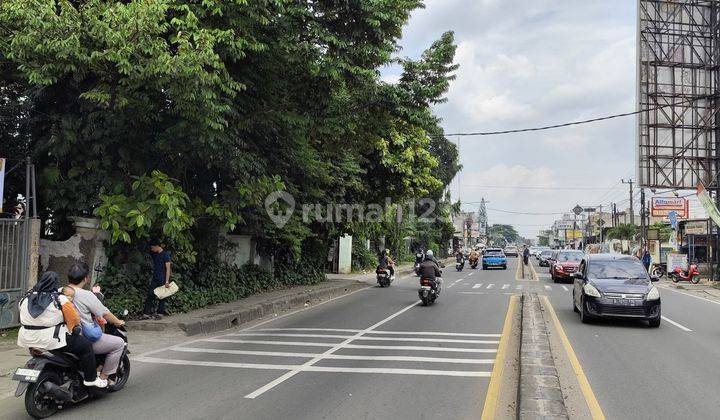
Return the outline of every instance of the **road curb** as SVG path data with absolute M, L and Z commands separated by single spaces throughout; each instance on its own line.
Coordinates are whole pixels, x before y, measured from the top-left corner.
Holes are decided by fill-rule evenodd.
M 569 419 L 565 404 L 557 370 L 555 364 L 550 345 L 547 326 L 542 313 L 542 308 L 537 293 L 527 293 L 523 293 L 522 317 L 522 325 L 520 357 L 520 377 L 518 389 L 518 419 Z
M 249 322 L 254 321 L 272 315 L 315 304 L 348 294 L 368 287 L 367 283 L 357 282 L 315 290 L 298 292 L 279 297 L 256 304 L 235 309 L 230 309 L 177 322 L 143 322 L 131 321 L 127 323 L 130 330 L 154 331 L 181 330 L 188 336 L 218 332 L 237 327 Z

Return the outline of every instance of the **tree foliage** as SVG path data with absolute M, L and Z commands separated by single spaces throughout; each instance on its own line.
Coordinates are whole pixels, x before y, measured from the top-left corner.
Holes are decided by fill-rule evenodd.
M 298 251 L 307 240 L 325 241 L 330 236 L 361 227 L 303 223 L 298 212 L 281 230 L 272 223 L 262 205 L 269 192 L 280 189 L 290 192 L 298 203 L 382 203 L 386 196 L 398 203 L 409 197 L 430 197 L 439 201 L 459 167 L 456 147 L 446 139 L 430 106 L 442 102 L 453 76 L 455 46 L 452 32 L 445 33 L 417 59 L 395 59 L 402 28 L 413 10 L 423 5 L 417 0 L 284 1 L 280 0 L 137 0 L 133 1 L 7 0 L 0 3 L 0 125 L 0 155 L 28 155 L 39 168 L 38 186 L 43 220 L 49 225 L 46 230 L 62 237 L 68 233 L 70 216 L 98 215 L 117 241 L 135 242 L 160 233 L 192 251 L 204 237 L 196 233 L 201 225 L 253 234 L 270 252 Z M 380 81 L 379 67 L 397 61 L 404 70 L 399 82 L 394 84 Z M 432 227 L 442 237 L 447 227 Z
M 513 243 L 517 242 L 521 237 L 512 225 L 502 224 L 494 224 L 488 227 L 488 235 L 490 239 L 494 244 L 499 245 Z
M 618 225 L 608 230 L 607 235 L 608 239 L 630 240 L 634 239 L 638 232 L 638 226 L 631 224 L 618 224 Z

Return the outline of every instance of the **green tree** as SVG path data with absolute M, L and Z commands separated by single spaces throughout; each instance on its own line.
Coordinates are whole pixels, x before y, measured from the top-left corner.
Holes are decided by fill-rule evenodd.
M 517 242 L 520 238 L 519 234 L 512 225 L 502 224 L 494 224 L 488 227 L 488 235 L 495 244 L 500 245 L 504 242 L 507 243 L 513 243 Z
M 607 235 L 608 239 L 631 240 L 637 235 L 638 231 L 638 227 L 632 224 L 620 224 L 615 227 L 608 230 Z

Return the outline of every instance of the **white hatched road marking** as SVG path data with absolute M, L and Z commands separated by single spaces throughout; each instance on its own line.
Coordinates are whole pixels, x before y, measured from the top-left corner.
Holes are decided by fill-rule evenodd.
M 499 344 L 499 341 L 495 340 L 491 341 L 483 340 L 446 339 L 430 338 L 402 337 L 383 337 L 363 336 L 355 338 L 355 340 L 376 341 L 406 341 L 423 342 L 450 343 Z M 303 337 L 314 338 L 323 337 L 340 338 L 344 339 L 352 336 L 327 335 L 313 334 L 295 334 L 273 333 L 242 333 L 235 336 L 249 337 L 258 336 L 283 337 Z M 245 341 L 249 343 L 254 341 Z M 326 343 L 332 345 L 333 343 Z
M 467 275 L 469 276 L 472 276 L 475 272 L 471 272 Z
M 521 290 L 523 289 L 523 285 L 521 284 L 516 286 L 516 290 Z
M 192 361 L 173 359 L 165 359 L 149 357 L 138 357 L 134 359 L 141 362 L 159 363 L 175 365 L 235 368 L 256 369 L 289 370 L 292 372 L 322 372 L 345 373 L 397 374 L 431 376 L 479 377 L 490 377 L 491 372 L 477 371 L 458 371 L 414 369 L 378 368 L 360 368 L 338 367 L 330 367 L 307 365 L 279 365 L 238 363 L 222 362 Z
M 446 358 L 403 356 L 375 356 L 353 355 L 344 355 L 333 354 L 325 356 L 325 359 L 342 360 L 390 361 L 411 362 L 445 363 L 468 364 L 493 364 L 495 359 Z M 206 348 L 180 347 L 173 349 L 173 351 L 193 353 L 227 354 L 242 355 L 251 355 L 275 357 L 285 357 L 312 358 L 321 355 L 314 353 L 303 353 L 281 352 L 234 350 L 230 349 L 216 349 Z
M 569 290 L 567 287 L 563 285 L 564 286 L 560 286 L 566 291 L 570 291 Z
M 477 283 L 479 284 L 475 284 L 472 288 L 474 289 L 481 288 L 483 285 L 483 283 Z
M 688 332 L 692 332 L 692 330 L 664 316 L 661 316 L 662 319 L 667 322 L 675 326 L 684 331 Z
M 545 285 L 544 288 L 549 291 L 553 290 L 552 289 L 552 287 L 548 285 Z
M 459 282 L 464 280 L 464 278 L 461 278 L 457 280 L 447 287 L 450 288 L 452 287 Z
M 335 345 L 326 351 L 321 355 L 310 360 L 301 366 L 286 373 L 262 387 L 246 395 L 245 398 L 253 399 L 299 373 L 304 369 L 308 368 L 322 360 L 323 356 L 331 354 L 347 345 L 355 339 L 366 333 L 371 331 L 409 310 L 417 306 L 421 302 L 414 302 L 414 303 L 404 308 L 367 328 L 367 329 L 357 332 L 353 337 L 349 338 L 342 342 Z
M 450 336 L 484 337 L 499 338 L 502 334 L 490 334 L 468 333 L 443 332 L 425 331 L 401 331 L 379 330 L 374 330 L 366 334 L 379 334 L 402 335 L 427 335 Z M 309 331 L 358 332 L 363 330 L 353 329 L 334 329 L 312 328 L 269 328 L 253 330 L 251 331 Z
M 508 284 L 504 284 L 501 289 L 504 290 L 509 288 L 511 286 Z
M 496 353 L 496 349 L 459 348 L 449 347 L 437 347 L 415 346 L 396 346 L 362 345 L 354 345 L 348 344 L 342 348 L 361 349 L 397 350 L 424 351 L 460 352 L 465 353 Z
M 487 289 L 492 289 L 494 287 L 494 283 L 489 284 L 486 288 Z
M 251 344 L 279 345 L 290 346 L 324 347 L 333 347 L 337 345 L 337 343 L 316 343 L 312 342 L 292 341 L 273 341 L 251 340 L 234 339 L 224 338 L 215 338 L 213 339 L 206 339 L 201 341 L 209 342 L 228 343 Z

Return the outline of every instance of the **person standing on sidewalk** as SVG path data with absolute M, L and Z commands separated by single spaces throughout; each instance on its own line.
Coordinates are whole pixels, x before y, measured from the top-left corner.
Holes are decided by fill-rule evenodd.
M 142 319 L 161 319 L 163 315 L 166 315 L 165 310 L 165 301 L 157 299 L 154 293 L 154 289 L 161 286 L 170 287 L 170 279 L 172 263 L 170 252 L 165 250 L 163 244 L 158 240 L 152 240 L 150 243 L 150 253 L 153 264 L 153 274 L 149 286 L 144 306 L 143 315 Z
M 652 258 L 647 249 L 645 249 L 641 259 L 642 263 L 646 270 L 647 271 L 649 272 L 651 262 Z
M 523 257 L 524 265 L 528 265 L 529 261 L 530 253 L 529 247 L 525 246 L 523 252 Z

